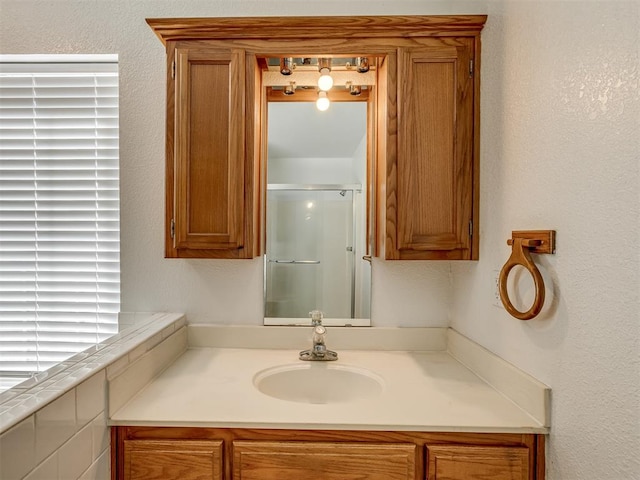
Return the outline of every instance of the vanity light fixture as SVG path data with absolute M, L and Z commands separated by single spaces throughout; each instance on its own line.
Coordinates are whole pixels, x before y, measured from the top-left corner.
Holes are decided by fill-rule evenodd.
M 369 71 L 369 62 L 367 57 L 356 57 L 356 61 L 357 71 L 360 73 L 365 73 Z
M 293 57 L 285 57 L 280 59 L 280 73 L 283 75 L 287 75 L 287 76 L 292 74 L 295 67 L 293 59 Z
M 288 96 L 294 94 L 296 89 L 296 85 L 295 82 L 290 82 L 290 84 L 284 87 L 283 90 L 283 94 Z
M 347 82 L 347 86 L 349 90 L 350 95 L 354 96 L 358 96 L 361 95 L 362 91 L 362 87 L 359 85 L 355 85 L 350 82 Z
M 330 74 L 331 70 L 331 58 L 320 58 L 318 62 L 318 66 L 320 74 L 318 81 L 318 88 L 322 91 L 327 91 L 331 89 L 333 85 L 333 79 Z
M 316 106 L 318 110 L 322 111 L 326 111 L 329 107 L 330 105 L 330 101 L 327 95 L 327 91 L 319 91 L 318 94 L 318 98 L 316 102 Z

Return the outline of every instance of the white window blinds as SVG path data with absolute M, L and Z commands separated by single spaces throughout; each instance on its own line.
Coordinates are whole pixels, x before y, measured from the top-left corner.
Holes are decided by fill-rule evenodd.
M 116 56 L 24 56 L 0 55 L 0 377 L 41 371 L 117 333 L 117 317 L 120 306 L 119 228 L 119 154 L 118 69 Z

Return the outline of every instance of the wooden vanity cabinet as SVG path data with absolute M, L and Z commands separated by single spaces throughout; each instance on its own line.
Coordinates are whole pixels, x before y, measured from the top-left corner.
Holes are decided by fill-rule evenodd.
M 196 480 L 295 480 L 313 475 L 324 480 L 507 480 L 544 480 L 544 436 L 535 434 L 416 432 L 260 429 L 120 426 L 112 428 L 112 480 Z
M 262 72 L 266 67 L 266 58 L 288 56 L 370 56 L 376 63 L 377 84 L 370 93 L 373 99 L 369 116 L 369 143 L 370 233 L 374 255 L 389 259 L 478 259 L 478 228 L 479 80 L 480 34 L 487 17 L 483 15 L 431 16 L 286 17 L 150 19 L 146 20 L 167 48 L 166 207 L 166 257 L 253 258 L 263 253 L 266 164 L 266 89 L 262 84 Z

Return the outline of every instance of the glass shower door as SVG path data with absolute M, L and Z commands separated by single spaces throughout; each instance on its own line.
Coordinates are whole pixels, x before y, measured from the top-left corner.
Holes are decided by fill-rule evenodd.
M 354 259 L 354 215 L 353 190 L 323 189 L 319 187 L 308 186 L 304 189 L 296 189 L 292 186 L 282 186 L 267 190 L 267 235 L 265 274 L 265 317 L 308 320 L 308 313 L 315 309 L 323 310 L 325 317 L 349 319 L 353 317 Z

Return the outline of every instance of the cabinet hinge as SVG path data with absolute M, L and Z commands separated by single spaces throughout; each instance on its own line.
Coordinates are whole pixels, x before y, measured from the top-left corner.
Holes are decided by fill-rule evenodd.
M 175 60 L 172 61 L 171 70 L 171 78 L 174 79 L 175 79 L 176 69 L 176 64 Z
M 469 236 L 472 237 L 473 235 L 473 222 L 471 219 L 469 222 Z
M 171 219 L 170 226 L 170 236 L 173 240 L 175 237 L 175 223 L 174 219 Z
M 470 59 L 469 64 L 469 78 L 472 78 L 474 73 L 474 60 L 472 59 Z

